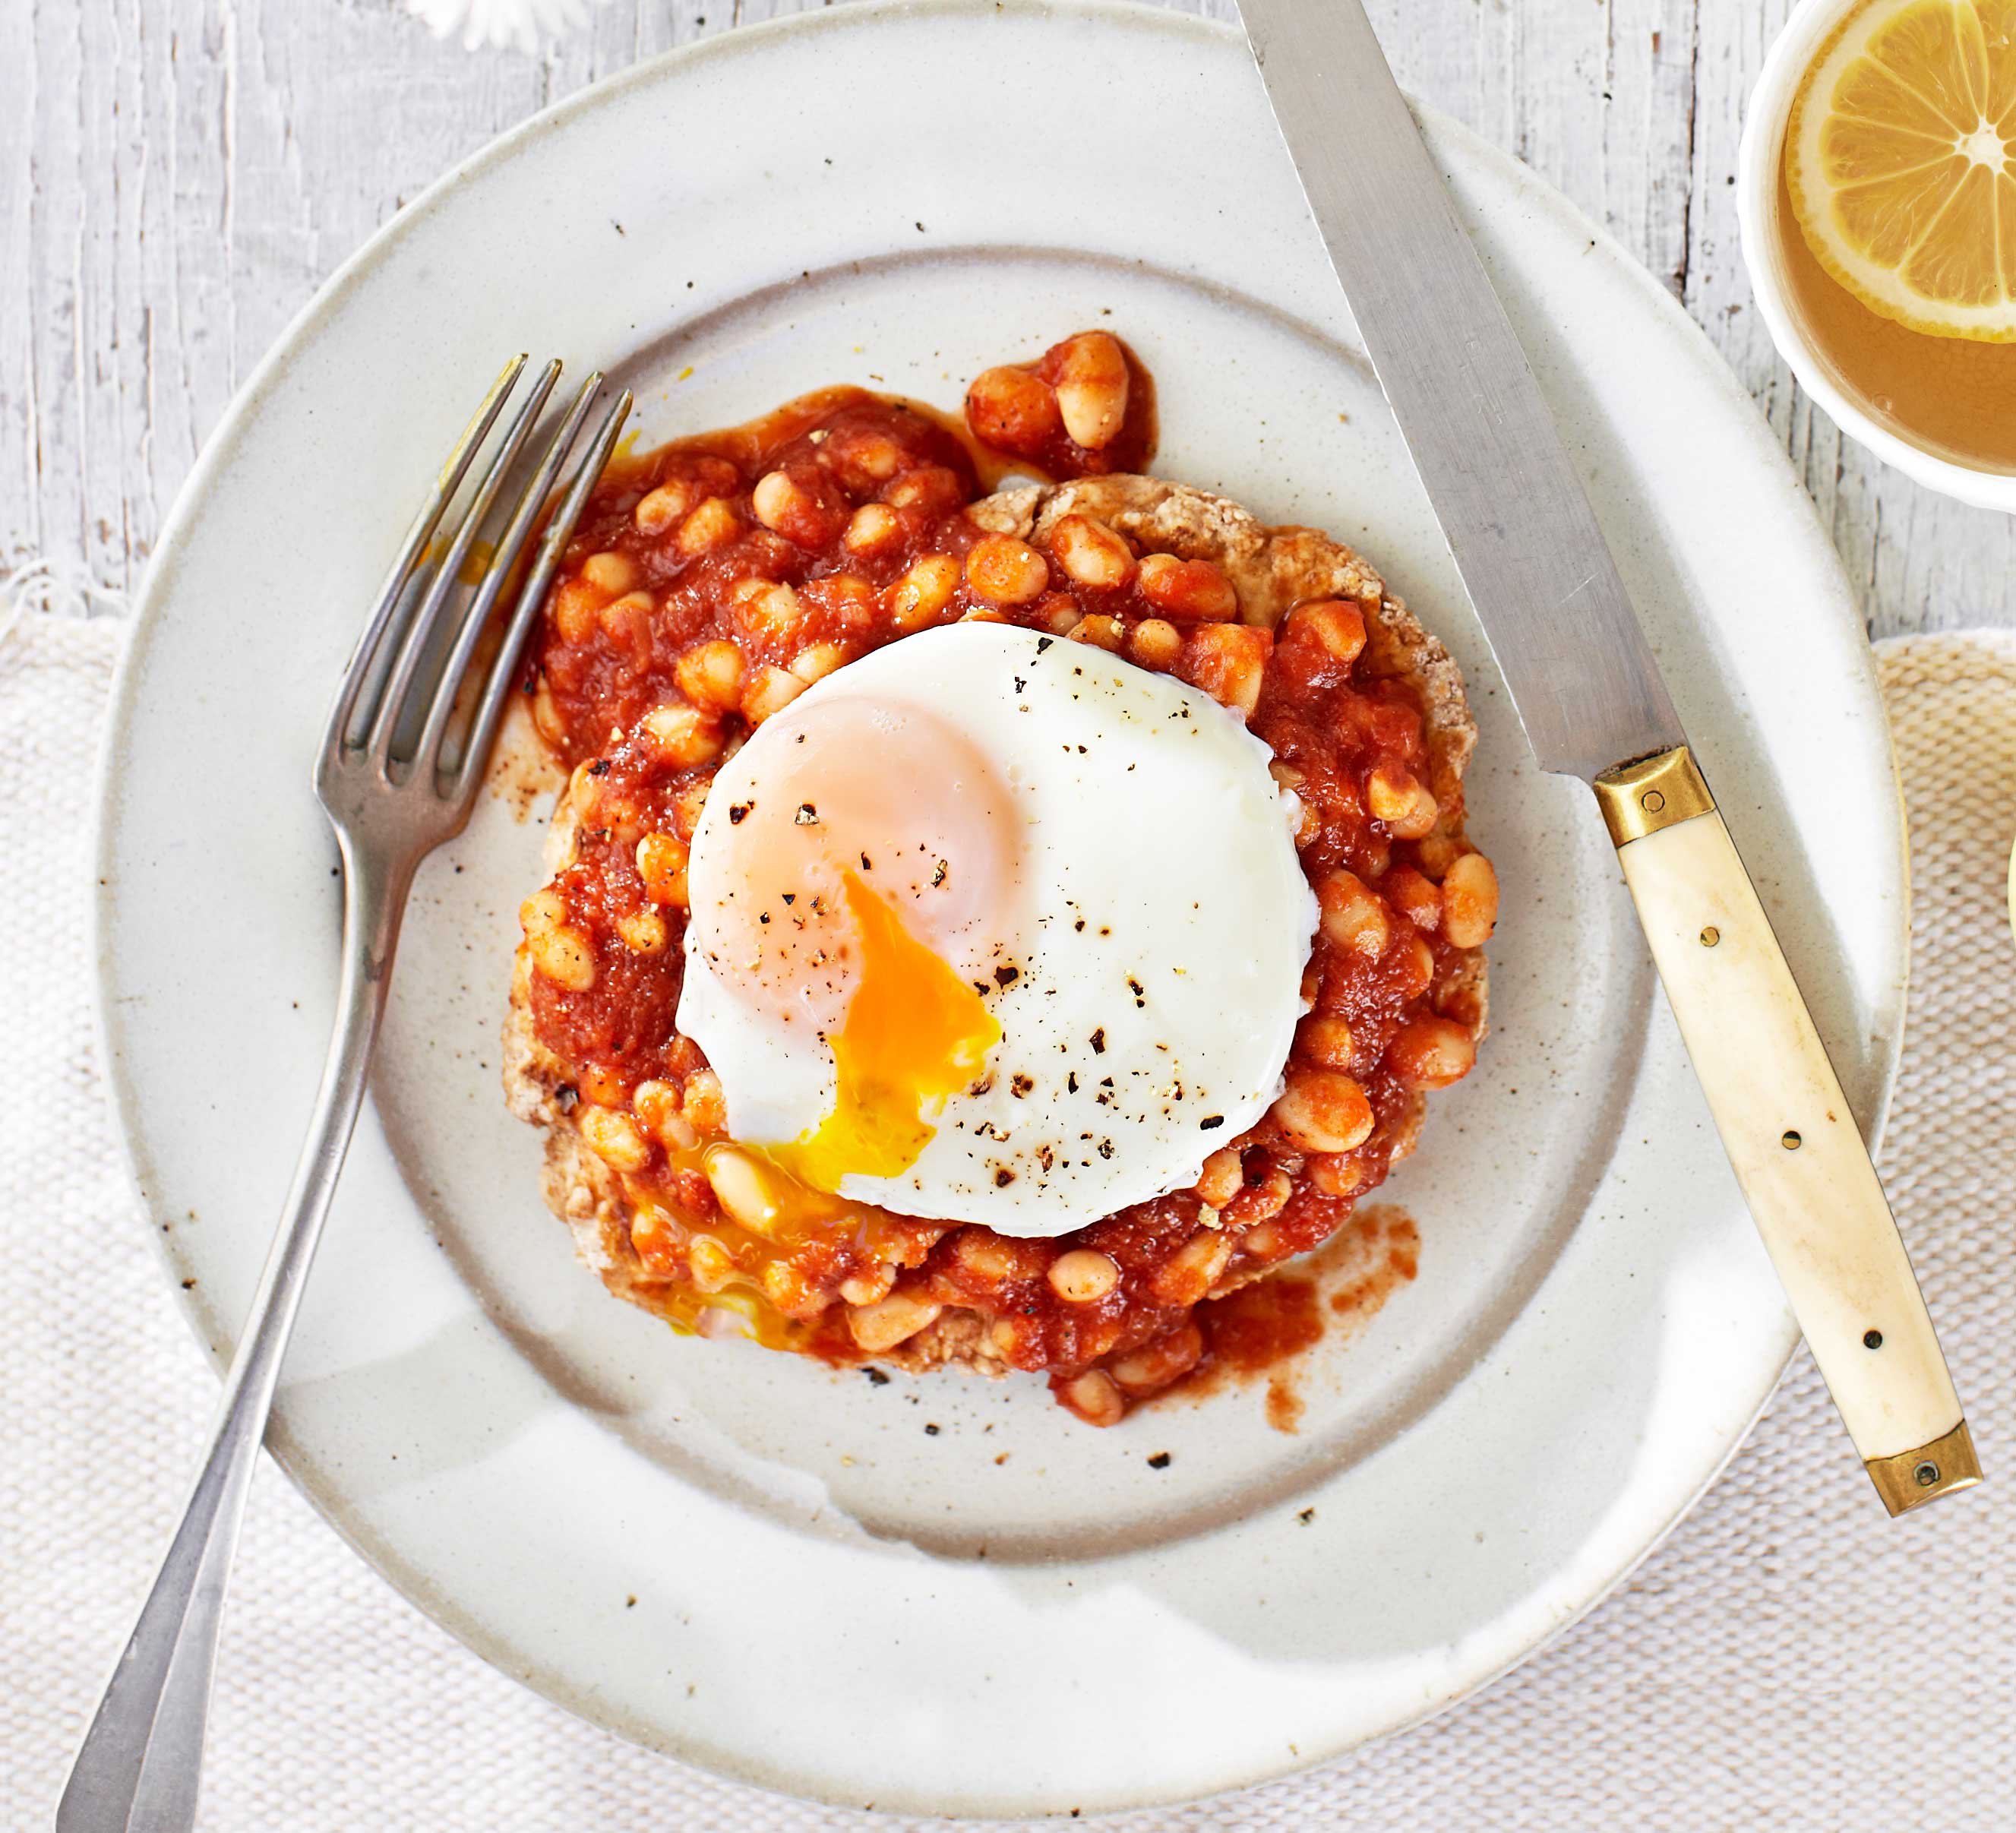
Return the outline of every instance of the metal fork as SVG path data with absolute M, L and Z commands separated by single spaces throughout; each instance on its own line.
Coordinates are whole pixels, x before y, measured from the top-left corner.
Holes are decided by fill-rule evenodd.
M 346 672 L 316 758 L 314 787 L 334 827 L 344 871 L 343 953 L 337 1017 L 306 1143 L 226 1382 L 212 1441 L 185 1513 L 78 1754 L 56 1813 L 58 1833 L 183 1833 L 195 1824 L 201 1756 L 226 1585 L 252 1475 L 301 1295 L 361 1105 L 407 897 L 419 861 L 466 826 L 528 632 L 590 488 L 606 464 L 632 403 L 627 391 L 602 413 L 567 491 L 545 528 L 459 745 L 447 741 L 476 654 L 602 384 L 599 373 L 584 383 L 517 497 L 491 562 L 458 618 L 459 577 L 553 391 L 562 366 L 549 362 L 515 413 L 446 549 L 436 558 L 435 533 L 525 369 L 522 354 L 505 368 L 444 464 L 391 570 Z

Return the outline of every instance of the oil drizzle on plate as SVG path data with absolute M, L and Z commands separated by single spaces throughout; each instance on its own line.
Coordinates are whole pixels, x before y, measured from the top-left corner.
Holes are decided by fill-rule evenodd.
M 556 762 L 535 728 L 522 693 L 511 695 L 489 759 L 488 783 L 491 793 L 508 803 L 515 821 L 523 825 L 548 798 L 556 798 L 567 788 L 567 773 Z

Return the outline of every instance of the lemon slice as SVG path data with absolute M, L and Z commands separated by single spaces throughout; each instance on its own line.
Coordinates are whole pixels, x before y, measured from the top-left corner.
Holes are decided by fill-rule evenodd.
M 1836 30 L 1804 78 L 1794 103 L 1787 142 L 1786 176 L 1796 217 L 1807 243 L 1825 268 L 1872 309 L 1924 333 L 1997 342 L 2016 341 L 2016 0 L 1864 0 Z

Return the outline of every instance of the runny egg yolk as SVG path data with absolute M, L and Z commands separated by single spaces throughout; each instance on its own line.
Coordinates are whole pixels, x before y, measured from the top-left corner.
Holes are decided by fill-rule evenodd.
M 830 1039 L 838 1080 L 834 1107 L 819 1124 L 790 1143 L 769 1147 L 769 1157 L 803 1184 L 830 1193 L 850 1174 L 891 1179 L 910 1169 L 935 1133 L 934 1119 L 945 1098 L 970 1086 L 982 1073 L 988 1053 L 1001 1039 L 1003 1030 L 970 983 L 906 931 L 894 908 L 850 869 L 842 873 L 846 902 L 856 927 L 859 976 L 841 1025 Z

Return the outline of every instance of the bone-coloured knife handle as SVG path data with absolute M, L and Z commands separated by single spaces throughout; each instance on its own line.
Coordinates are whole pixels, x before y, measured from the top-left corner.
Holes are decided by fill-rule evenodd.
M 1898 1229 L 1833 1067 L 1749 877 L 1698 769 L 1684 747 L 1600 776 L 1595 787 L 1661 979 L 1721 1138 L 1807 1341 L 1883 1500 L 1893 1514 L 1981 1479 L 1958 1398 Z

